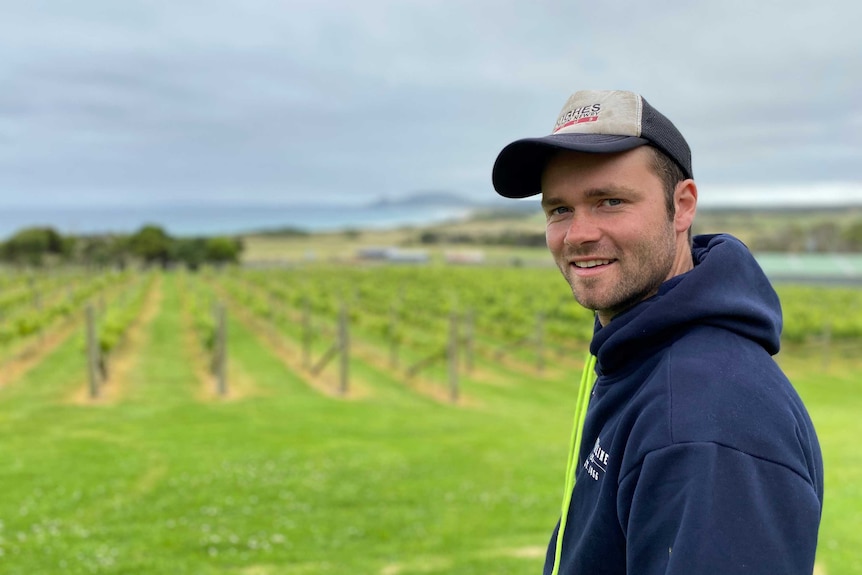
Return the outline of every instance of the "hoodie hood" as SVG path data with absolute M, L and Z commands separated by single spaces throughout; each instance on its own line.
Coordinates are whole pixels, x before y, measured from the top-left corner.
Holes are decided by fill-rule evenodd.
M 729 234 L 697 235 L 693 240 L 692 254 L 695 267 L 690 271 L 670 279 L 661 286 L 658 293 L 615 317 L 604 328 L 596 320 L 596 329 L 591 345 L 591 353 L 598 358 L 597 369 L 600 374 L 622 369 L 631 362 L 652 354 L 656 348 L 666 346 L 694 326 L 712 326 L 728 330 L 756 342 L 772 355 L 779 351 L 782 317 L 779 299 L 759 265 L 744 244 Z

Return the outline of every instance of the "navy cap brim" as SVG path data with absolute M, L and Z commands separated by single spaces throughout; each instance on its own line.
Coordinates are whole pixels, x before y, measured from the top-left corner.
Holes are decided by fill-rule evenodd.
M 492 173 L 493 186 L 499 195 L 510 198 L 524 198 L 540 193 L 542 172 L 551 156 L 558 151 L 566 150 L 590 153 L 611 153 L 627 151 L 650 143 L 641 137 L 597 134 L 569 134 L 550 135 L 545 137 L 520 139 L 507 145 L 499 154 L 495 162 Z

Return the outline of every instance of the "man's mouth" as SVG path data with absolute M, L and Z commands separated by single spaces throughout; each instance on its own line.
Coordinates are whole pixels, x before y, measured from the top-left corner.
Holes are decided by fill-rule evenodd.
M 572 263 L 574 266 L 582 269 L 591 268 L 604 265 L 607 265 L 613 262 L 615 260 L 605 259 L 592 259 L 594 260 L 577 261 Z

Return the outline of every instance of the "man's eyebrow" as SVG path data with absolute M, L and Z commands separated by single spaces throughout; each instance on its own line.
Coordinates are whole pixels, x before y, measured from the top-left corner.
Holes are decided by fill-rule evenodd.
M 624 186 L 614 186 L 612 187 L 606 187 L 589 189 L 584 192 L 584 197 L 589 199 L 611 197 L 623 195 L 626 196 L 639 196 L 642 194 L 638 190 Z
M 612 187 L 591 188 L 582 192 L 584 199 L 592 199 L 614 197 L 624 196 L 625 197 L 639 197 L 643 194 L 635 189 L 624 186 L 616 186 Z M 541 203 L 542 207 L 556 206 L 561 205 L 566 203 L 565 199 L 555 196 L 542 197 Z

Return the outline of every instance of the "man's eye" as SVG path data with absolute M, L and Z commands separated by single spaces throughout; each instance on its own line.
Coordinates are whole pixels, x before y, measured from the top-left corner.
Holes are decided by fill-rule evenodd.
M 564 206 L 559 206 L 551 209 L 549 212 L 550 215 L 560 215 L 566 213 L 568 210 L 568 208 Z
M 604 200 L 605 205 L 610 206 L 618 206 L 622 204 L 622 200 L 614 198 L 611 198 Z

